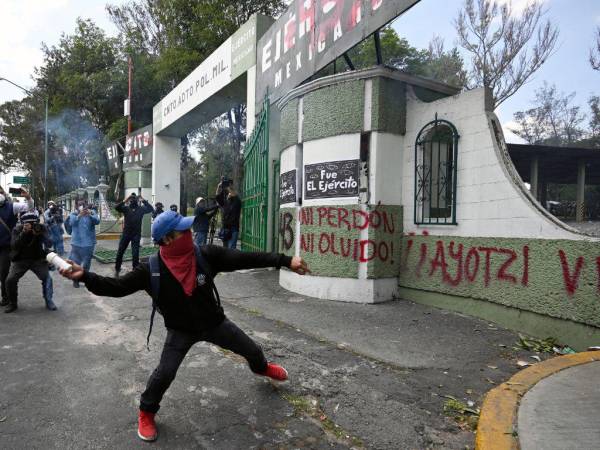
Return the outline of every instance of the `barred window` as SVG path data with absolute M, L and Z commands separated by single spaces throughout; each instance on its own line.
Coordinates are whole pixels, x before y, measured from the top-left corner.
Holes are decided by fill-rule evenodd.
M 429 224 L 456 225 L 456 184 L 458 140 L 459 136 L 455 126 L 448 121 L 440 120 L 436 119 L 423 127 L 417 137 L 415 145 L 415 179 L 414 224 Z

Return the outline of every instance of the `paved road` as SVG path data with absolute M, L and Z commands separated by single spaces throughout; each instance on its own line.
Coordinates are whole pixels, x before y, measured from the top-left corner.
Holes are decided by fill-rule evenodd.
M 542 380 L 527 392 L 520 404 L 518 420 L 519 439 L 522 450 L 562 450 L 569 449 L 592 450 L 600 448 L 600 429 L 598 415 L 600 403 L 600 362 L 593 362 L 566 369 Z
M 490 387 L 510 377 L 515 370 L 514 354 L 510 349 L 517 336 L 478 320 L 405 302 L 370 307 L 314 300 L 281 290 L 274 270 L 220 275 L 217 280 L 228 316 L 262 344 L 268 357 L 288 367 L 291 381 L 279 386 L 251 373 L 242 359 L 208 345 L 196 345 L 187 357 L 157 416 L 160 436 L 156 448 L 244 449 L 249 448 L 379 448 L 383 449 L 462 448 L 473 445 L 473 435 L 443 413 L 444 395 L 477 402 Z M 19 313 L 0 317 L 0 448 L 137 448 L 143 445 L 135 435 L 138 398 L 157 360 L 165 334 L 161 318 L 157 318 L 149 352 L 145 347 L 151 300 L 143 293 L 120 299 L 98 298 L 83 288 L 77 290 L 55 275 L 57 313 L 44 310 L 39 283 L 30 273 L 22 281 Z M 110 268 L 95 263 L 95 269 L 106 274 Z

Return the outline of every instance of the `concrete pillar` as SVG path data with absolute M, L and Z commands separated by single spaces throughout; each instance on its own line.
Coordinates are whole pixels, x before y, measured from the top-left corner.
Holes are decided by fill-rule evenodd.
M 539 158 L 537 155 L 532 158 L 530 166 L 530 184 L 531 186 L 530 191 L 533 197 L 539 200 L 538 191 L 538 185 L 539 181 L 538 177 L 539 167 Z
M 273 105 L 269 110 L 269 150 L 268 173 L 267 222 L 267 251 L 276 251 L 273 247 L 273 238 L 274 214 L 275 214 L 273 201 L 272 200 L 275 187 L 274 184 L 274 166 L 273 162 L 279 159 L 280 147 L 280 120 L 281 114 L 279 108 Z
M 180 138 L 167 137 L 155 135 L 153 145 L 152 184 L 152 203 L 161 202 L 168 207 L 171 204 L 179 204 L 180 194 L 180 167 L 181 149 Z
M 84 188 L 79 188 L 76 190 L 77 200 L 80 201 L 84 200 L 86 191 Z
M 107 194 L 109 186 L 101 182 L 96 188 L 99 193 L 99 201 L 98 210 L 101 221 L 110 221 L 112 222 L 116 220 L 111 211 L 106 199 Z
M 539 185 L 539 190 L 538 194 L 539 200 L 543 207 L 547 209 L 547 182 L 548 181 L 543 178 L 542 178 Z
M 75 210 L 77 206 L 77 191 L 73 191 L 69 194 L 71 201 L 71 210 Z
M 85 189 L 88 195 L 88 204 L 93 205 L 94 203 L 94 195 L 96 191 L 96 187 L 94 186 L 89 186 L 85 188 Z
M 584 222 L 585 195 L 585 187 L 586 165 L 585 161 L 581 160 L 578 163 L 577 181 L 576 202 L 576 222 Z
M 247 99 L 246 103 L 247 107 L 247 113 L 246 136 L 250 136 L 255 127 L 256 119 L 256 91 L 255 87 L 256 81 L 256 66 L 252 66 L 247 72 Z

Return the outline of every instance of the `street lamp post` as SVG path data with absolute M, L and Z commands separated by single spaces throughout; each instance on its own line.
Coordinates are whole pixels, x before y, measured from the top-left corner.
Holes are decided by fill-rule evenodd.
M 48 104 L 49 100 L 46 94 L 45 101 L 45 127 L 44 150 L 44 200 L 43 202 L 44 208 L 47 203 L 47 177 L 48 155 Z M 33 93 L 14 82 L 5 78 L 0 77 L 0 81 L 5 81 L 11 84 L 20 89 L 29 95 L 33 95 Z M 32 180 L 32 188 L 33 186 L 33 178 Z

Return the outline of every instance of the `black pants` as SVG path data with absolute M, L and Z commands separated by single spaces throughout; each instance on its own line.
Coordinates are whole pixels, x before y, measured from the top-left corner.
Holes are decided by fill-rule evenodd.
M 123 232 L 121 236 L 117 253 L 115 266 L 115 270 L 119 271 L 121 268 L 123 256 L 130 242 L 131 243 L 132 253 L 132 261 L 133 269 L 139 265 L 139 251 L 140 247 L 141 233 L 133 234 Z
M 20 260 L 12 262 L 8 276 L 6 280 L 6 286 L 9 304 L 17 305 L 18 297 L 18 281 L 24 276 L 27 271 L 31 270 L 38 278 L 42 283 L 43 295 L 45 302 L 52 301 L 53 297 L 53 283 L 50 274 L 48 264 L 45 259 L 39 259 L 35 260 Z
M 242 356 L 247 360 L 251 370 L 256 373 L 262 373 L 266 370 L 267 362 L 260 346 L 244 333 L 239 327 L 226 318 L 219 326 L 201 333 L 195 334 L 169 329 L 162 352 L 159 365 L 153 372 L 148 381 L 146 389 L 141 396 L 140 409 L 147 412 L 156 413 L 159 409 L 162 397 L 174 379 L 178 369 L 190 348 L 197 342 L 205 341 L 219 346 Z
M 6 285 L 6 281 L 10 269 L 11 263 L 9 253 L 10 255 L 10 246 L 0 248 L 0 283 L 1 297 L 3 302 L 8 301 L 8 297 Z

